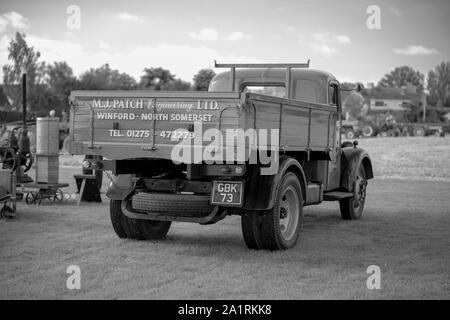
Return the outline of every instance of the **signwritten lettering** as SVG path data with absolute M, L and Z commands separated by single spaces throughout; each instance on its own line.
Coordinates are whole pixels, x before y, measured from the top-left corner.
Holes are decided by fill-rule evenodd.
M 215 100 L 177 101 L 160 101 L 150 98 L 99 98 L 92 99 L 91 106 L 94 111 L 95 121 L 111 120 L 116 121 L 147 122 L 145 121 L 165 121 L 185 123 L 188 122 L 212 122 L 218 115 L 219 103 Z M 147 138 L 153 135 L 153 130 L 147 130 L 148 125 L 141 125 L 141 128 L 138 124 L 134 130 L 127 130 L 107 129 L 109 136 L 118 138 L 122 137 L 131 138 Z M 178 135 L 164 134 L 160 137 L 175 137 Z M 181 136 L 186 135 L 187 130 L 184 130 Z

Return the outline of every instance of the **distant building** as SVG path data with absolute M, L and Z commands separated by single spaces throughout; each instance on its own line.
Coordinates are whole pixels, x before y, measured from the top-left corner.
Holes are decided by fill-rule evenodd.
M 395 88 L 373 87 L 369 86 L 362 93 L 365 99 L 365 108 L 371 113 L 382 113 L 400 111 L 404 111 L 404 104 L 410 102 L 414 101 L 419 99 L 420 97 L 415 87 L 401 88 Z

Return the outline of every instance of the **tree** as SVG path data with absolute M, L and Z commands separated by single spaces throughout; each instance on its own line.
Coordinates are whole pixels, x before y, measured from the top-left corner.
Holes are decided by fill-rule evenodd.
M 128 90 L 136 88 L 137 84 L 135 79 L 126 73 L 121 73 L 117 70 L 114 70 L 110 68 L 109 64 L 105 64 L 96 69 L 92 68 L 87 71 L 81 75 L 79 84 L 81 89 L 93 90 Z
M 17 32 L 14 39 L 11 39 L 8 49 L 8 60 L 12 62 L 3 66 L 3 80 L 5 93 L 12 101 L 12 106 L 17 110 L 21 110 L 22 106 L 22 98 L 21 81 L 23 72 L 27 74 L 27 105 L 29 110 L 35 112 L 41 109 L 45 109 L 48 98 L 44 89 L 42 90 L 43 84 L 43 80 L 45 73 L 45 64 L 39 61 L 40 53 L 26 43 L 26 35 Z
M 363 108 L 364 99 L 360 93 L 351 90 L 343 102 L 343 114 L 348 113 L 350 117 L 354 118 L 355 119 L 359 119 L 364 115 Z
M 76 89 L 80 86 L 76 78 L 73 74 L 72 68 L 65 62 L 54 62 L 54 65 L 47 65 L 46 72 L 47 75 L 46 80 L 47 86 L 48 84 L 49 91 L 54 97 L 56 104 L 52 107 L 59 113 L 68 108 L 68 98 L 71 91 Z
M 191 90 L 191 83 L 177 78 L 169 70 L 158 67 L 160 68 L 155 68 L 144 68 L 144 74 L 141 78 L 139 85 L 142 88 L 152 90 L 180 91 L 184 91 Z
M 164 90 L 175 91 L 187 91 L 191 90 L 191 85 L 189 82 L 179 79 L 175 79 L 171 84 L 167 86 Z
M 365 89 L 363 84 L 359 82 L 355 83 L 347 82 L 343 82 L 340 84 L 341 92 L 340 90 L 341 96 L 341 98 L 342 104 L 346 99 L 352 92 L 356 92 L 355 90 L 357 85 L 359 85 L 361 89 L 360 95 L 364 98 L 367 93 L 366 89 Z
M 429 96 L 428 99 L 429 103 L 435 106 L 450 106 L 450 62 L 443 62 L 436 66 L 434 71 L 432 70 L 428 73 L 427 84 L 427 88 L 429 92 Z
M 194 76 L 193 81 L 193 90 L 198 91 L 207 91 L 209 87 L 210 82 L 215 75 L 216 75 L 214 71 L 210 69 L 202 69 Z
M 175 80 L 175 76 L 168 70 L 164 69 L 160 67 L 156 68 L 151 67 L 151 68 L 144 68 L 144 74 L 141 78 L 139 86 L 142 88 L 153 90 L 165 90 L 172 85 Z
M 402 66 L 396 68 L 386 75 L 379 81 L 378 86 L 383 87 L 396 87 L 398 88 L 406 86 L 406 87 L 411 86 L 415 86 L 417 89 L 417 91 L 423 91 L 424 75 L 419 72 L 408 66 Z

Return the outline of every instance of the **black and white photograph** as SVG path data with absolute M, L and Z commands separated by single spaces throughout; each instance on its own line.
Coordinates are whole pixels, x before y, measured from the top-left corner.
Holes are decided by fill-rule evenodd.
M 0 0 L 0 300 L 170 300 L 164 312 L 187 319 L 280 316 L 280 303 L 296 300 L 450 300 L 450 2 L 446 0 L 279 0 L 240 1 L 172 0 L 89 1 L 85 0 Z

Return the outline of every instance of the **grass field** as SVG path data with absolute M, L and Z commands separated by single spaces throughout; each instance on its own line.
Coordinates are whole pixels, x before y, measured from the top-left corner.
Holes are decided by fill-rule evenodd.
M 285 252 L 248 251 L 243 243 L 239 217 L 230 217 L 214 225 L 207 226 L 179 223 L 173 225 L 166 240 L 151 243 L 117 239 L 110 224 L 108 203 L 104 201 L 101 205 L 65 203 L 61 206 L 44 202 L 41 206 L 19 203 L 16 219 L 0 221 L 0 299 L 38 298 L 89 299 L 97 298 L 144 299 L 190 298 L 273 299 L 344 299 L 417 298 L 421 299 L 450 298 L 450 164 L 450 138 L 425 138 L 387 138 L 360 140 L 360 145 L 368 150 L 372 157 L 377 178 L 369 182 L 365 212 L 362 220 L 349 222 L 340 220 L 337 203 L 325 203 L 319 206 L 305 208 L 302 232 L 297 247 Z M 72 183 L 67 192 L 74 192 L 73 174 L 79 171 L 79 158 L 62 156 L 61 180 Z M 73 264 L 81 267 L 81 290 L 67 290 L 66 285 L 66 267 Z M 368 265 L 378 265 L 381 269 L 381 290 L 368 290 L 366 286 Z

